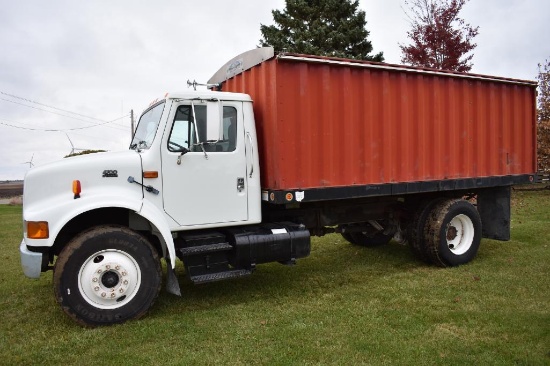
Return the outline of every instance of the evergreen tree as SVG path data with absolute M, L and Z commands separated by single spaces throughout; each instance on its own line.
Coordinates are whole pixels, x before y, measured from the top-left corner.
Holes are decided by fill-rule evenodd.
M 384 61 L 382 51 L 374 56 L 369 55 L 372 51 L 371 42 L 367 40 L 369 33 L 366 29 L 365 11 L 358 10 L 358 0 L 285 0 L 286 7 L 283 11 L 275 10 L 271 11 L 276 25 L 269 26 L 261 24 L 262 39 L 260 41 L 261 46 L 271 46 L 278 52 L 284 51 L 288 52 L 377 61 Z

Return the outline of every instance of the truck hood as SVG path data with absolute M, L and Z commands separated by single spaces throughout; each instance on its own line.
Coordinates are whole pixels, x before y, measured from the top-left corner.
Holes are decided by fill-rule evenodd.
M 142 198 L 144 193 L 139 185 L 128 183 L 128 177 L 133 176 L 137 182 L 142 182 L 142 174 L 141 159 L 139 153 L 135 151 L 123 151 L 110 153 L 97 153 L 79 156 L 75 156 L 29 170 L 24 181 L 24 209 L 29 209 L 35 204 L 55 200 L 74 199 L 72 185 L 74 180 L 80 180 L 83 197 L 92 197 L 97 194 L 113 193 L 117 191 L 122 191 L 126 194 Z

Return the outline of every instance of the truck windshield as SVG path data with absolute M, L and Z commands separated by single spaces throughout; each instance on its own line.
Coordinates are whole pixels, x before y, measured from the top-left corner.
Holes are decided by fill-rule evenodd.
M 159 123 L 165 105 L 164 101 L 146 111 L 141 117 L 140 119 L 132 141 L 130 145 L 130 149 L 149 149 L 153 143 L 157 130 Z

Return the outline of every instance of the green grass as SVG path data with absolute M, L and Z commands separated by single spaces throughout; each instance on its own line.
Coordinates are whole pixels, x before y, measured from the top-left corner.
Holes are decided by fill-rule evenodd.
M 550 190 L 536 192 L 514 192 L 512 242 L 483 241 L 478 256 L 470 265 L 447 269 L 426 266 L 413 258 L 408 248 L 393 243 L 382 248 L 370 249 L 352 246 L 336 234 L 313 239 L 311 256 L 301 260 L 293 267 L 272 264 L 259 266 L 254 276 L 233 281 L 194 286 L 186 280 L 180 262 L 178 269 L 183 296 L 179 298 L 163 292 L 146 318 L 121 325 L 96 329 L 80 328 L 65 315 L 54 301 L 51 272 L 43 274 L 39 280 L 26 279 L 20 269 L 18 248 L 21 238 L 21 207 L 0 206 L 0 240 L 2 264 L 0 270 L 0 364 L 166 364 L 403 364 L 550 365 Z

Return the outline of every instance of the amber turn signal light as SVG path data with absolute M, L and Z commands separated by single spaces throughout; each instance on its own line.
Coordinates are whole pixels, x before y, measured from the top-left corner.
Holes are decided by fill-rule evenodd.
M 158 178 L 158 171 L 144 171 L 143 174 L 143 178 Z
M 27 237 L 30 239 L 45 239 L 49 238 L 49 231 L 48 222 L 44 221 L 37 221 L 39 222 L 32 221 L 28 221 L 26 222 L 27 230 Z
M 72 189 L 74 196 L 75 199 L 80 198 L 81 188 L 81 184 L 79 180 L 73 180 L 72 185 Z

